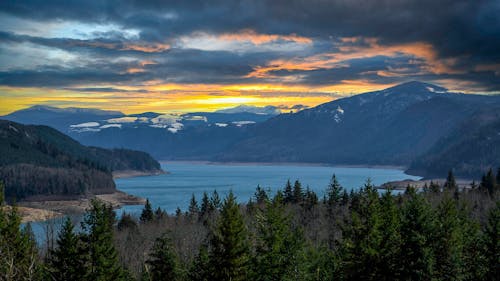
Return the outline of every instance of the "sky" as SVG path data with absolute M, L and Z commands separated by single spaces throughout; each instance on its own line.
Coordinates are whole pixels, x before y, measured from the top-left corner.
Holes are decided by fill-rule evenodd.
M 381 89 L 403 82 L 414 80 L 433 83 L 459 92 L 493 94 L 500 92 L 500 1 L 496 0 L 431 0 L 241 0 L 140 1 L 6 0 L 0 2 L 0 115 L 37 104 L 61 107 L 89 107 L 135 113 L 148 111 L 165 112 L 211 111 L 243 104 L 262 106 L 273 105 L 285 110 L 310 107 L 345 96 Z

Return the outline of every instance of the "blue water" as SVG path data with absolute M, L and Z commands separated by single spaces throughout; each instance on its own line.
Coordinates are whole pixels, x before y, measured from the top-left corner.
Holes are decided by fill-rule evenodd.
M 279 189 L 283 189 L 288 179 L 292 181 L 299 180 L 305 190 L 308 185 L 321 199 L 333 174 L 337 176 L 340 183 L 348 190 L 360 188 L 369 178 L 375 186 L 390 181 L 409 179 L 419 180 L 421 178 L 405 174 L 402 170 L 382 168 L 353 168 L 320 166 L 286 165 L 241 164 L 235 165 L 171 162 L 162 163 L 162 168 L 170 173 L 164 175 L 118 179 L 116 181 L 117 188 L 127 193 L 149 199 L 154 208 L 160 207 L 170 213 L 174 213 L 177 206 L 186 211 L 192 194 L 200 201 L 204 191 L 210 194 L 216 189 L 222 199 L 231 189 L 240 202 L 247 202 L 254 194 L 257 184 L 273 193 Z M 45 222 L 32 223 L 32 227 L 39 242 L 44 241 L 46 228 L 48 223 L 55 224 L 56 230 L 62 221 L 61 218 Z M 126 206 L 116 211 L 119 216 L 125 211 L 134 215 L 138 216 L 144 206 L 137 205 L 135 206 Z
M 278 189 L 283 189 L 288 179 L 292 181 L 299 180 L 305 189 L 308 185 L 321 199 L 333 174 L 336 174 L 339 181 L 347 190 L 356 189 L 362 186 L 368 178 L 376 185 L 390 181 L 408 179 L 419 179 L 419 177 L 407 175 L 402 170 L 381 168 L 353 168 L 320 166 L 284 165 L 240 164 L 236 165 L 170 162 L 162 164 L 162 168 L 170 173 L 156 176 L 116 179 L 117 188 L 127 193 L 149 199 L 154 208 L 160 207 L 170 213 L 174 213 L 177 206 L 186 211 L 192 194 L 200 201 L 204 191 L 210 195 L 215 189 L 223 198 L 231 189 L 240 202 L 247 202 L 254 194 L 257 184 L 273 193 Z M 134 214 L 141 212 L 142 206 L 126 206 L 117 212 L 125 211 Z

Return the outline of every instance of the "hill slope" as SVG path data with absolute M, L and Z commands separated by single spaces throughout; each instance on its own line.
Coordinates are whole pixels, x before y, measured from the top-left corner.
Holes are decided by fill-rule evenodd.
M 74 196 L 89 194 L 109 193 L 115 191 L 115 185 L 110 172 L 118 170 L 130 170 L 153 171 L 161 170 L 159 163 L 146 154 L 142 152 L 119 149 L 111 150 L 84 146 L 67 136 L 54 129 L 44 126 L 28 126 L 8 121 L 0 120 L 0 179 L 6 184 L 6 194 L 8 198 L 14 198 L 18 200 L 37 195 Z
M 473 117 L 465 121 L 450 134 L 439 141 L 428 151 L 416 159 L 411 165 L 408 171 L 410 173 L 422 175 L 428 177 L 437 177 L 444 174 L 452 167 L 455 174 L 463 177 L 479 179 L 488 169 L 493 168 L 500 167 L 500 107 L 478 111 Z
M 372 164 L 409 165 L 416 157 L 425 152 L 441 138 L 447 135 L 459 124 L 468 118 L 477 110 L 492 103 L 500 103 L 500 98 L 454 93 L 449 93 L 446 89 L 430 84 L 418 82 L 409 82 L 385 90 L 367 93 L 337 100 L 294 114 L 282 114 L 256 126 L 253 136 L 236 144 L 219 156 L 218 160 L 229 161 L 281 161 L 318 162 L 338 164 Z

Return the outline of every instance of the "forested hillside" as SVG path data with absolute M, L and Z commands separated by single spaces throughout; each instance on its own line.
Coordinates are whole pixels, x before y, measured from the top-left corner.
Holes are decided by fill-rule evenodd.
M 445 174 L 450 167 L 453 167 L 453 172 L 462 177 L 479 179 L 480 175 L 492 167 L 500 166 L 500 107 L 494 107 L 482 110 L 478 112 L 459 126 L 448 136 L 442 139 L 438 142 L 427 152 L 414 161 L 407 172 L 412 174 L 416 174 L 428 177 L 434 177 Z
M 6 198 L 20 200 L 28 197 L 37 195 L 68 196 L 76 196 L 91 193 L 107 193 L 112 192 L 116 189 L 110 172 L 118 170 L 130 170 L 153 171 L 160 170 L 160 164 L 147 154 L 142 152 L 120 149 L 109 150 L 84 146 L 67 136 L 54 129 L 44 126 L 27 126 L 12 122 L 0 120 L 0 178 L 6 185 Z

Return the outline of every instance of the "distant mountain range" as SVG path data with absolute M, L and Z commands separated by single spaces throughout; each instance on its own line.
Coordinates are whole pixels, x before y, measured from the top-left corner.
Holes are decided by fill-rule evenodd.
M 500 96 L 491 96 L 455 93 L 435 85 L 415 81 L 402 84 L 380 91 L 371 92 L 340 99 L 295 113 L 279 114 L 277 109 L 272 107 L 258 108 L 243 106 L 211 113 L 202 112 L 179 115 L 167 115 L 151 112 L 133 115 L 97 110 L 57 109 L 38 106 L 10 114 L 1 118 L 19 122 L 42 124 L 52 126 L 66 133 L 85 144 L 111 148 L 122 147 L 146 151 L 158 159 L 177 159 L 254 162 L 300 162 L 359 165 L 400 165 L 410 167 L 409 171 L 422 176 L 441 176 L 452 167 L 461 177 L 476 177 L 490 166 L 500 166 L 499 139 L 499 120 Z
M 251 125 L 265 121 L 279 114 L 279 110 L 272 106 L 263 107 L 247 106 L 240 106 L 215 112 L 199 112 L 175 115 L 150 112 L 139 114 L 126 115 L 120 112 L 98 110 L 94 109 L 79 109 L 71 108 L 65 109 L 43 106 L 35 106 L 30 108 L 14 112 L 1 118 L 25 124 L 34 124 L 51 126 L 72 137 L 84 144 L 109 148 L 123 147 L 150 152 L 158 159 L 201 159 L 208 160 L 239 140 L 249 136 L 247 128 Z
M 23 125 L 15 122 L 0 120 L 0 179 L 5 185 L 5 194 L 8 199 L 20 200 L 40 196 L 48 196 L 54 198 L 66 198 L 84 196 L 90 194 L 110 193 L 116 191 L 112 176 L 113 171 L 129 170 L 153 172 L 160 172 L 160 164 L 150 156 L 143 152 L 121 149 L 115 149 L 111 150 L 100 148 L 84 146 L 69 137 L 54 129 L 46 126 Z

